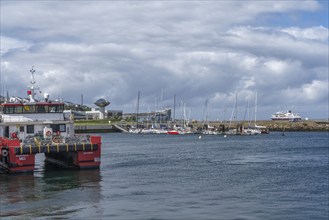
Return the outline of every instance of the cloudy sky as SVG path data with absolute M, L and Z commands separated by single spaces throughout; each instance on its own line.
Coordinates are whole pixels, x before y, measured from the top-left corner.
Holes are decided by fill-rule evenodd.
M 1 95 L 25 96 L 30 75 L 29 71 L 34 65 L 36 81 L 42 92 L 48 92 L 53 99 L 62 98 L 67 101 L 80 103 L 83 94 L 83 103 L 95 108 L 93 103 L 100 98 L 108 99 L 112 104 L 106 108 L 128 112 L 136 112 L 137 95 L 140 90 L 140 112 L 152 111 L 157 108 L 174 107 L 174 97 L 176 97 L 175 118 L 181 117 L 181 106 L 185 106 L 186 113 L 192 119 L 204 120 L 205 108 L 209 118 L 215 120 L 228 120 L 231 116 L 237 99 L 238 119 L 248 119 L 255 105 L 255 94 L 258 94 L 257 119 L 269 119 L 272 113 L 282 110 L 292 110 L 301 114 L 303 118 L 328 119 L 328 1 L 303 0 L 249 1 L 228 1 L 224 0 L 202 1 L 177 1 L 173 0 L 161 1 L 42 1 L 17 1 L 1 0 Z

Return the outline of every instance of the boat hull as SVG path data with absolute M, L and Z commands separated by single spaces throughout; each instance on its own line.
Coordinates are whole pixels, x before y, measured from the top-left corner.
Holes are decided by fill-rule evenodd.
M 33 172 L 35 168 L 35 155 L 38 153 L 44 153 L 47 161 L 62 167 L 77 169 L 96 169 L 100 168 L 101 158 L 101 136 L 90 136 L 90 143 L 80 143 L 43 145 L 32 145 L 26 146 L 22 145 L 18 139 L 13 139 L 0 138 L 0 167 L 6 172 L 10 173 Z
M 178 135 L 181 134 L 177 131 L 167 131 L 167 134 L 172 135 Z

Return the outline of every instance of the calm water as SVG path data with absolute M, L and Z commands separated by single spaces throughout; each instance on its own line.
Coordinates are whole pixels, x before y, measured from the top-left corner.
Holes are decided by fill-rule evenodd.
M 117 219 L 308 219 L 328 219 L 329 205 L 329 161 L 328 133 L 307 132 L 309 133 L 287 133 L 282 137 L 280 132 L 267 135 L 226 137 L 220 136 L 203 136 L 200 140 L 198 135 L 173 136 L 163 135 L 103 134 L 102 163 L 100 170 L 80 171 L 58 171 L 46 172 L 42 154 L 37 156 L 37 171 L 32 175 L 0 175 L 0 219 L 7 219 Z

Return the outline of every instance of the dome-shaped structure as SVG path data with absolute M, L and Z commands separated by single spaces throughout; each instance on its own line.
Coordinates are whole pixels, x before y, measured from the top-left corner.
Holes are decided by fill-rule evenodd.
M 111 103 L 109 101 L 102 98 L 100 99 L 98 99 L 94 104 L 99 107 L 105 107 L 109 105 Z

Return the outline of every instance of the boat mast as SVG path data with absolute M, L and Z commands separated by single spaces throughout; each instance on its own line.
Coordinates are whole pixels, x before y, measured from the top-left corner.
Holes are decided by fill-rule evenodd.
M 257 104 L 258 94 L 256 91 L 255 104 L 255 113 L 254 117 L 255 129 L 257 125 L 256 124 L 256 119 L 257 115 L 256 117 L 257 113 Z
M 174 123 L 175 121 L 175 116 L 176 102 L 176 93 L 174 96 L 174 107 L 173 118 Z
M 138 121 L 139 107 L 140 95 L 140 91 L 138 91 L 137 107 L 136 112 L 136 128 L 138 128 Z
M 160 106 L 160 127 L 162 123 L 163 111 L 162 113 L 163 105 L 163 87 L 161 90 Z
M 238 110 L 237 105 L 238 98 L 237 95 L 237 91 L 236 93 L 235 106 L 235 119 L 237 123 L 238 121 L 238 115 L 237 108 Z
M 208 99 L 206 99 L 204 107 L 203 116 L 203 126 L 206 124 L 208 124 L 208 101 L 209 103 Z
M 3 92 L 2 91 L 3 87 L 2 82 L 2 70 L 1 68 L 0 75 L 0 97 L 2 97 Z M 0 102 L 1 104 L 3 100 L 0 100 Z
M 30 102 L 36 102 L 34 98 L 35 98 L 35 94 L 34 89 L 35 91 L 34 85 L 36 82 L 34 77 L 35 69 L 34 71 L 34 66 L 32 66 L 32 69 L 30 71 L 31 75 L 30 84 L 31 84 L 28 88 L 28 89 L 27 93 L 30 99 Z
M 180 124 L 184 123 L 183 122 L 183 120 L 184 114 L 183 116 L 184 112 L 183 107 L 183 101 L 181 97 L 181 104 L 180 102 L 181 107 L 181 111 Z

